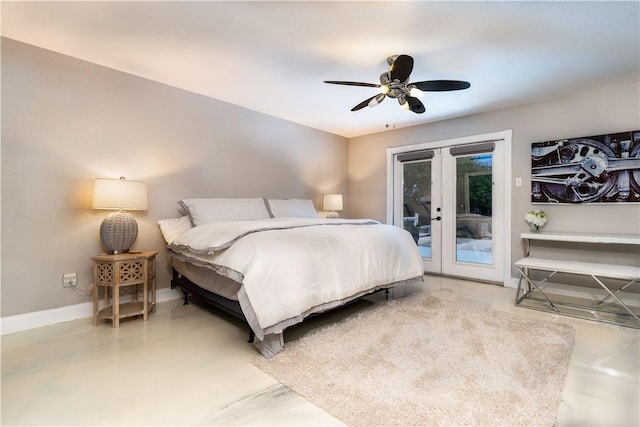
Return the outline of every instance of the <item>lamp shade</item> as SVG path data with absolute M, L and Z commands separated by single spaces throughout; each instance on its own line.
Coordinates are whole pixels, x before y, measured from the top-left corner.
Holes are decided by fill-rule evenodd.
M 323 211 L 339 211 L 343 210 L 343 201 L 342 194 L 324 194 L 323 197 Z
M 119 179 L 96 179 L 94 184 L 93 201 L 92 205 L 94 209 L 121 210 L 147 210 L 148 205 L 147 190 L 147 184 L 140 182 L 126 180 L 123 176 Z

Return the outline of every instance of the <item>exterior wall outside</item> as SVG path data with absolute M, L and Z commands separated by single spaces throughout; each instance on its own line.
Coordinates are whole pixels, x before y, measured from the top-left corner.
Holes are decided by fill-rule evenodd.
M 1 313 L 3 317 L 88 302 L 90 297 L 62 287 L 62 274 L 77 271 L 80 288 L 87 288 L 92 280 L 91 257 L 102 252 L 98 229 L 107 212 L 91 210 L 93 178 L 125 178 L 147 182 L 149 190 L 149 207 L 147 212 L 134 212 L 139 228 L 139 235 L 133 249 L 159 251 L 157 288 L 169 287 L 170 273 L 157 219 L 181 216 L 176 202 L 182 198 L 201 197 L 240 197 L 311 198 L 320 210 L 321 193 L 347 191 L 347 139 L 209 98 L 8 39 L 2 38 L 2 143 L 1 152 L 2 192 Z
M 640 129 L 640 82 L 638 74 L 623 77 L 607 86 L 586 90 L 550 100 L 417 126 L 393 130 L 351 139 L 349 143 L 349 217 L 370 217 L 386 222 L 386 148 L 438 141 L 512 129 L 512 193 L 511 222 L 512 262 L 524 255 L 519 234 L 529 230 L 523 219 L 527 211 L 534 208 L 530 201 L 531 143 L 543 141 L 636 130 Z M 544 210 L 550 218 L 544 230 L 560 232 L 640 235 L 640 204 L 592 205 L 534 205 Z M 578 258 L 595 255 L 601 262 L 640 265 L 640 253 L 632 251 L 621 252 L 617 247 L 612 253 L 602 249 L 576 247 L 571 248 L 571 257 Z M 546 257 L 566 256 L 567 251 L 548 245 Z M 515 177 L 522 177 L 522 187 L 515 187 Z M 517 270 L 512 267 L 512 277 L 517 277 Z

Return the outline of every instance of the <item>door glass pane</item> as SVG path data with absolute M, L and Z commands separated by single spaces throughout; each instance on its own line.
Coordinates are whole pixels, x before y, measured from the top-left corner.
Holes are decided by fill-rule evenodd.
M 493 157 L 491 153 L 466 156 L 459 156 L 455 158 L 456 180 L 456 261 L 483 264 L 493 264 L 492 214 L 493 196 L 492 173 Z
M 431 258 L 432 254 L 431 241 L 431 186 L 432 164 L 431 160 L 422 160 L 414 162 L 403 162 L 403 228 L 410 232 L 419 248 L 421 254 L 423 258 Z

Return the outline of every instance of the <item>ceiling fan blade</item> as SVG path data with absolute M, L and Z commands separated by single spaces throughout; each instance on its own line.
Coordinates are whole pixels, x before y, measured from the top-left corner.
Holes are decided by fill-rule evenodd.
M 418 98 L 409 96 L 405 99 L 409 105 L 409 109 L 413 112 L 419 114 L 423 114 L 426 110 L 423 104 Z
M 379 104 L 385 99 L 386 95 L 381 93 L 375 96 L 371 99 L 370 100 L 368 104 L 369 107 L 373 107 Z
M 352 108 L 351 111 L 357 111 L 367 106 L 369 106 L 369 103 L 373 101 L 376 97 L 380 96 L 382 94 L 377 94 L 363 101 L 357 105 Z
M 333 84 L 344 85 L 355 86 L 370 87 L 379 88 L 381 84 L 365 83 L 361 82 L 341 81 L 324 81 L 324 83 Z
M 448 91 L 461 90 L 466 89 L 470 87 L 470 83 L 465 81 L 451 80 L 433 80 L 429 81 L 424 81 L 412 83 L 408 83 L 410 87 L 412 85 L 423 91 Z
M 414 61 L 412 57 L 407 55 L 399 55 L 395 60 L 391 66 L 390 75 L 391 80 L 397 80 L 401 82 L 406 82 L 412 72 Z

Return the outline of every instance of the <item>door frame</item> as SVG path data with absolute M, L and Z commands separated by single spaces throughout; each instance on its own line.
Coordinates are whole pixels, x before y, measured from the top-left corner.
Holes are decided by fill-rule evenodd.
M 387 148 L 387 205 L 386 220 L 387 224 L 394 224 L 394 193 L 394 160 L 396 155 L 412 151 L 436 149 L 444 147 L 493 141 L 497 144 L 503 144 L 505 162 L 501 165 L 494 165 L 494 168 L 502 167 L 502 173 L 504 177 L 502 191 L 503 199 L 503 224 L 504 230 L 502 243 L 504 252 L 503 263 L 503 277 L 502 282 L 503 286 L 511 286 L 511 200 L 512 196 L 511 179 L 511 159 L 512 129 L 497 132 L 416 144 Z

